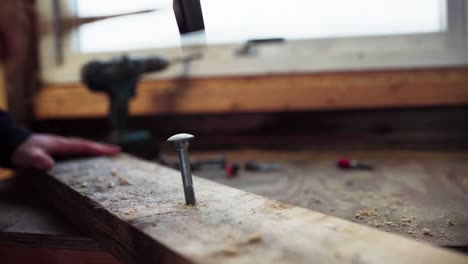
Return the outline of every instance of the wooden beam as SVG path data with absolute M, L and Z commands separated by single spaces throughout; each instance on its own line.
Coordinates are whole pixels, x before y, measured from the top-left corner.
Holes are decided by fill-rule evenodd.
M 6 79 L 4 71 L 4 65 L 0 63 L 0 109 L 4 110 L 8 110 L 8 104 L 7 100 L 8 96 L 6 84 Z M 0 180 L 7 179 L 13 176 L 13 172 L 10 170 L 2 168 L 0 168 Z
M 23 0 L 19 1 L 13 0 L 2 1 L 2 8 L 0 8 L 0 31 L 3 39 L 1 50 L 4 54 L 0 54 L 4 69 L 8 97 L 7 98 L 9 110 L 15 117 L 16 120 L 24 123 L 31 119 L 33 94 L 38 89 L 37 70 L 37 53 L 36 49 L 37 45 L 36 36 L 36 12 L 34 0 Z
M 104 264 L 120 264 L 113 256 L 105 252 L 99 251 L 75 250 L 72 250 L 64 248 L 28 247 L 10 246 L 12 245 L 5 246 L 0 243 L 0 256 L 2 256 L 2 263 L 7 264 L 19 264 L 42 263 L 87 263 L 91 264 L 95 263 Z
M 291 75 L 280 75 L 245 77 L 201 78 L 188 81 L 166 80 L 143 81 L 139 84 L 137 97 L 130 104 L 131 115 L 141 115 L 167 113 L 212 113 L 266 111 L 295 111 L 325 109 L 347 109 L 434 106 L 468 105 L 468 68 L 457 68 L 455 69 L 441 69 L 377 71 L 337 73 L 326 73 Z M 71 84 L 67 85 L 45 85 L 35 99 L 34 111 L 36 119 L 47 119 L 85 117 L 101 117 L 107 114 L 108 108 L 107 98 L 101 94 L 92 93 L 80 84 Z
M 8 105 L 7 100 L 8 96 L 6 84 L 6 79 L 4 71 L 4 67 L 1 63 L 0 66 L 0 109 L 5 110 L 9 109 L 8 108 Z
M 35 190 L 79 226 L 85 227 L 111 252 L 126 263 L 286 263 L 337 263 L 467 263 L 468 257 L 391 234 L 302 208 L 292 206 L 196 177 L 194 182 L 198 203 L 193 207 L 185 206 L 179 172 L 153 163 L 146 162 L 124 155 L 111 158 L 91 158 L 58 163 L 49 174 L 23 173 L 29 183 L 36 186 Z

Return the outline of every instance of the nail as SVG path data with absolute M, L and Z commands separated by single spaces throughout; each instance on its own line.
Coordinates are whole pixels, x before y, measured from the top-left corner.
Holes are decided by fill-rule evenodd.
M 179 165 L 181 173 L 186 203 L 188 205 L 195 205 L 196 201 L 193 187 L 193 183 L 191 173 L 191 169 L 188 154 L 189 139 L 195 138 L 192 134 L 181 133 L 173 136 L 166 140 L 169 142 L 172 142 L 175 146 L 177 150 L 179 158 Z

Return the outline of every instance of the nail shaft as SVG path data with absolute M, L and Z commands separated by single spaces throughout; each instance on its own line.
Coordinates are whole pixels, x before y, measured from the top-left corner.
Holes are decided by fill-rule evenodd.
M 183 186 L 184 188 L 184 192 L 187 206 L 188 205 L 192 205 L 196 203 L 193 187 L 193 183 L 191 173 L 190 163 L 188 157 L 188 152 L 187 148 L 182 147 L 177 149 L 179 158 L 179 164 L 182 177 Z
M 188 152 L 188 145 L 189 145 L 188 141 L 193 138 L 193 135 L 187 134 L 178 134 L 169 138 L 168 141 L 173 142 L 177 150 L 179 158 L 179 165 L 182 177 L 183 186 L 186 203 L 188 205 L 195 205 L 196 201 L 193 187 L 193 183 L 191 174 L 191 170 Z

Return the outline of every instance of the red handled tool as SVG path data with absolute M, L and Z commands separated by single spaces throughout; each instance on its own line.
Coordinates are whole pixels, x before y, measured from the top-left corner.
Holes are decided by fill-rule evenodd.
M 364 163 L 356 160 L 352 160 L 347 158 L 340 158 L 337 162 L 337 166 L 342 169 L 358 169 L 369 170 L 373 170 L 374 168 L 373 166 L 367 163 Z

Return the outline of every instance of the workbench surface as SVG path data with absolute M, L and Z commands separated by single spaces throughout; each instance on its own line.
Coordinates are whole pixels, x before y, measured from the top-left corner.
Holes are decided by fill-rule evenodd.
M 273 172 L 249 172 L 242 170 L 235 178 L 228 178 L 220 171 L 197 172 L 194 174 L 231 186 L 281 201 L 377 228 L 441 246 L 466 248 L 468 244 L 468 154 L 464 152 L 404 151 L 298 151 L 262 151 L 247 150 L 243 151 L 226 151 L 227 159 L 241 163 L 246 160 L 280 162 L 283 169 Z M 79 246 L 93 250 L 100 250 L 94 241 L 80 235 L 61 218 L 45 208 L 38 207 L 31 201 L 20 199 L 5 199 L 6 188 L 2 189 L 0 224 L 2 240 L 9 239 L 33 244 L 38 245 L 55 237 L 60 237 L 60 245 L 66 240 L 72 241 L 71 247 Z M 336 160 L 342 156 L 367 161 L 375 166 L 375 171 L 344 171 L 336 167 Z M 190 152 L 191 157 L 195 159 L 214 156 L 222 152 Z
M 283 169 L 273 172 L 254 172 L 241 170 L 237 177 L 227 178 L 223 173 L 211 171 L 194 172 L 198 175 L 231 186 L 284 202 L 377 228 L 389 232 L 397 233 L 418 240 L 422 240 L 438 246 L 455 247 L 468 247 L 468 152 L 454 151 L 447 152 L 425 151 L 307 151 L 292 152 L 264 151 L 246 150 L 225 152 L 229 160 L 241 164 L 246 160 L 277 162 L 281 163 Z M 337 168 L 336 162 L 341 156 L 361 160 L 375 165 L 374 171 L 356 170 L 345 170 Z M 196 159 L 219 155 L 221 152 L 195 152 L 190 155 Z

